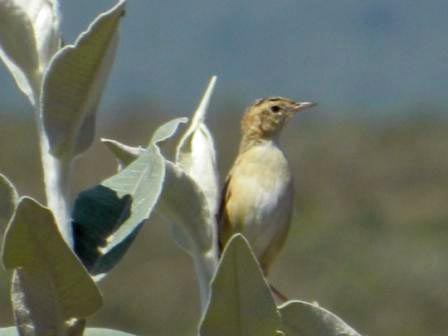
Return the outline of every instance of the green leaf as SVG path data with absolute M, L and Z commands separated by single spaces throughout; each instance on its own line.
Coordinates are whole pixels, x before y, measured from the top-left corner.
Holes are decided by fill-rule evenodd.
M 120 331 L 108 329 L 96 328 L 87 328 L 84 333 L 84 336 L 134 336 L 134 334 L 127 333 Z
M 95 129 L 96 111 L 114 59 L 118 38 L 118 27 L 124 12 L 125 1 L 122 0 L 112 9 L 100 15 L 78 39 L 74 45 L 65 46 L 55 55 L 45 75 L 42 94 L 42 109 L 44 126 L 49 142 L 51 153 L 57 157 L 65 156 L 70 157 L 80 154 L 89 148 L 93 141 Z
M 229 335 L 238 336 L 275 336 L 281 325 L 280 316 L 277 310 L 268 285 L 265 280 L 257 261 L 250 248 L 246 239 L 240 235 L 235 235 L 231 239 L 224 252 L 216 275 L 212 283 L 212 294 L 208 309 L 203 319 L 200 331 L 200 336 L 225 336 Z
M 15 270 L 12 283 L 12 301 L 16 320 L 16 324 L 25 336 L 33 329 L 36 335 L 48 335 L 60 332 L 66 328 L 65 321 L 74 318 L 82 318 L 90 315 L 97 311 L 102 304 L 102 299 L 97 287 L 85 269 L 64 241 L 60 234 L 51 211 L 30 198 L 24 196 L 20 200 L 15 214 L 6 231 L 2 255 L 5 268 Z
M 322 336 L 361 336 L 357 332 L 337 316 L 321 307 L 318 304 L 301 301 L 290 301 L 279 307 L 282 318 L 283 327 L 282 330 L 289 336 L 313 336 L 317 335 Z
M 0 174 L 0 241 L 3 236 L 3 233 L 6 228 L 7 224 L 11 218 L 16 207 L 18 196 L 17 192 L 13 185 L 4 175 Z
M 97 186 L 81 193 L 75 202 L 73 215 L 75 240 L 75 251 L 91 274 L 97 275 L 108 272 L 122 258 L 140 229 L 145 219 L 149 217 L 160 195 L 165 174 L 164 161 L 157 148 L 152 146 L 126 168 Z

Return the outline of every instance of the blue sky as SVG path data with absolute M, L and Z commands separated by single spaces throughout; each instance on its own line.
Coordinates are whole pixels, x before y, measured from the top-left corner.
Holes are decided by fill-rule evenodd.
M 169 102 L 170 107 L 188 106 L 188 112 L 194 107 L 210 75 L 217 74 L 219 78 L 215 99 L 234 97 L 240 101 L 249 101 L 265 95 L 282 95 L 298 99 L 319 101 L 322 109 L 329 111 L 357 110 L 373 113 L 389 108 L 410 106 L 414 104 L 432 104 L 444 107 L 448 105 L 447 89 L 448 69 L 448 2 L 439 0 L 426 1 L 410 0 L 342 0 L 338 1 L 318 0 L 299 1 L 293 0 L 259 1 L 229 0 L 156 1 L 129 0 L 123 26 L 118 54 L 102 105 L 107 107 L 130 99 Z M 67 43 L 73 42 L 76 37 L 99 12 L 113 5 L 112 0 L 61 0 L 63 18 L 62 29 Z M 3 66 L 0 70 L 0 101 L 9 106 L 26 106 L 24 99 L 16 91 L 9 75 Z

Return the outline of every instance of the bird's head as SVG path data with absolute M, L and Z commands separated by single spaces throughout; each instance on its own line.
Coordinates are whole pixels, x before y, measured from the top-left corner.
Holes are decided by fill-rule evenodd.
M 298 102 L 282 97 L 269 97 L 256 100 L 251 106 L 249 106 L 244 115 L 241 124 L 243 136 L 248 137 L 252 137 L 262 139 L 270 139 L 278 136 L 286 121 L 298 112 L 313 106 L 317 104 L 310 102 Z

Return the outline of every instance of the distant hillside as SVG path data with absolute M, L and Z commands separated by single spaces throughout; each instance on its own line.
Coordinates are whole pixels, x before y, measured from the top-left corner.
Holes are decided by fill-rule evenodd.
M 415 117 L 396 120 L 350 118 L 334 120 L 323 120 L 311 114 L 294 122 L 288 127 L 283 142 L 291 161 L 297 188 L 296 213 L 286 249 L 275 265 L 272 281 L 288 295 L 318 302 L 336 312 L 361 332 L 368 335 L 403 336 L 444 335 L 448 327 L 444 313 L 448 308 L 446 280 L 448 276 L 446 238 L 448 234 L 448 155 L 448 121 L 439 117 Z M 129 255 L 102 285 L 106 300 L 105 308 L 97 315 L 93 324 L 133 330 L 143 335 L 190 335 L 194 327 L 191 323 L 197 317 L 195 287 L 190 261 L 173 243 L 162 217 L 155 216 L 145 227 Z M 20 120 L 0 115 L 0 171 L 8 175 L 18 185 L 21 192 L 41 197 L 40 184 L 30 183 L 40 174 L 33 128 L 29 120 Z M 146 143 L 150 133 L 165 117 L 148 107 L 146 114 L 130 112 L 99 130 L 101 136 L 115 137 L 124 142 L 137 145 Z M 232 162 L 238 140 L 238 122 L 236 116 L 225 112 L 234 108 L 218 110 L 210 122 L 219 148 L 220 166 L 223 173 Z M 80 160 L 76 170 L 76 189 L 82 189 L 113 173 L 115 169 L 114 159 L 99 143 Z M 7 310 L 7 281 L 0 276 L 0 312 Z M 11 315 L 1 313 L 0 324 L 4 325 Z M 133 260 L 145 263 L 144 269 L 138 271 Z

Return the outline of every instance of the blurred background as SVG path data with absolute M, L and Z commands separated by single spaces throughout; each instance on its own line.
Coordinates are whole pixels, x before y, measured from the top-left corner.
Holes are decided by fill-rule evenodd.
M 448 76 L 447 1 L 376 0 L 356 1 L 293 0 L 225 1 L 210 0 L 149 2 L 135 0 L 128 3 L 116 61 L 100 107 L 97 136 L 113 138 L 131 145 L 145 145 L 156 127 L 173 117 L 189 116 L 194 109 L 210 76 L 219 75 L 218 84 L 209 110 L 208 123 L 215 137 L 222 181 L 235 155 L 239 140 L 239 119 L 244 108 L 256 98 L 269 95 L 282 95 L 296 99 L 318 101 L 318 108 L 298 116 L 286 130 L 282 140 L 292 166 L 297 191 L 295 216 L 287 246 L 274 266 L 271 281 L 290 297 L 318 302 L 339 315 L 362 334 L 373 335 L 442 336 L 447 334 L 448 281 L 448 129 L 446 83 Z M 144 335 L 193 335 L 198 317 L 197 290 L 190 260 L 172 241 L 167 223 L 155 214 L 149 221 L 124 259 L 101 284 L 106 304 L 90 321 L 90 325 L 111 327 Z M 21 193 L 43 200 L 40 165 L 31 109 L 4 66 L 0 66 L 0 170 L 14 182 Z M 116 172 L 116 164 L 111 154 L 98 141 L 76 164 L 74 195 Z M 113 0 L 61 0 L 62 28 L 66 42 L 71 43 L 98 13 L 112 6 Z M 8 273 L 0 272 L 0 326 L 10 325 L 12 320 L 8 300 Z

